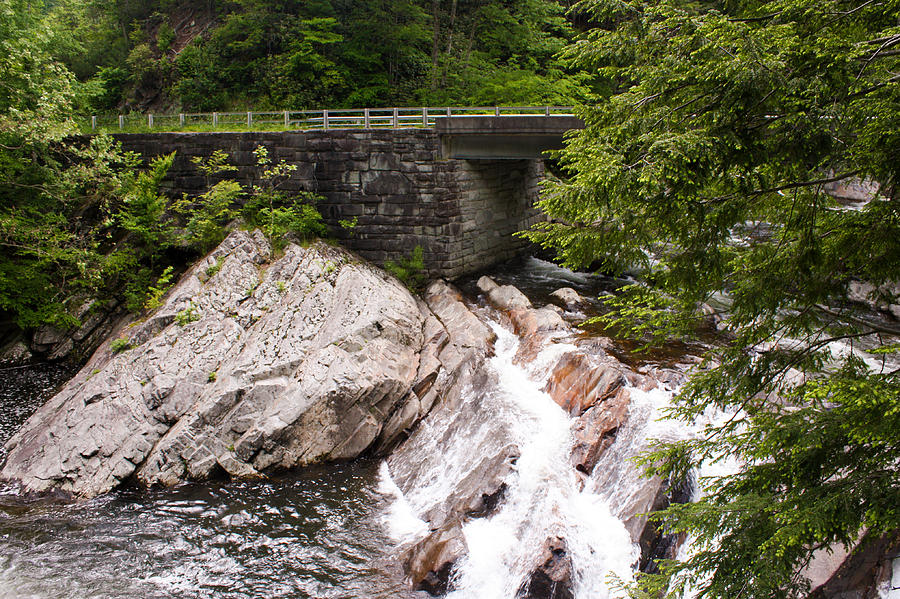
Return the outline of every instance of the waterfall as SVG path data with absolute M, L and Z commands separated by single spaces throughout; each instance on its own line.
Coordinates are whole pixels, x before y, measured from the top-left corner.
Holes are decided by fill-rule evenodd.
M 491 324 L 497 335 L 495 356 L 488 361 L 487 383 L 469 385 L 463 403 L 452 410 L 435 410 L 407 443 L 403 458 L 381 466 L 381 490 L 393 498 L 384 521 L 398 544 L 423 538 L 425 521 L 484 460 L 512 444 L 518 457 L 504 481 L 508 488 L 498 510 L 486 517 L 467 519 L 462 528 L 469 553 L 456 564 L 451 599 L 513 599 L 531 572 L 538 567 L 548 538 L 563 538 L 572 564 L 576 599 L 604 599 L 611 597 L 610 580 L 631 581 L 640 552 L 624 522 L 647 485 L 630 459 L 645 448 L 647 437 L 679 435 L 678 425 L 657 423 L 658 409 L 667 404 L 671 394 L 662 390 L 647 392 L 631 389 L 633 402 L 627 425 L 623 427 L 588 481 L 582 485 L 570 459 L 573 440 L 571 428 L 574 421 L 542 390 L 552 364 L 574 345 L 549 344 L 533 362 L 523 367 L 513 362 L 520 340 L 497 323 Z M 405 481 L 403 494 L 392 477 Z

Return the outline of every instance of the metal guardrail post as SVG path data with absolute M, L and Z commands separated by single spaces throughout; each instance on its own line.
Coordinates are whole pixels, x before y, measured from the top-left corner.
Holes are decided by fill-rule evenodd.
M 217 128 L 218 124 L 218 112 L 214 112 L 212 113 L 213 123 L 213 128 Z
M 124 128 L 124 115 L 118 115 L 118 120 L 119 128 L 122 129 Z
M 152 129 L 154 120 L 153 121 L 153 116 L 152 114 L 148 114 L 148 127 Z
M 92 115 L 91 118 L 91 127 L 92 131 L 96 130 L 97 122 L 97 117 Z
M 370 109 L 365 107 L 364 112 L 364 128 L 366 129 L 370 129 L 371 127 L 370 116 Z
M 179 116 L 179 124 L 182 129 L 185 125 L 185 117 L 184 113 L 180 113 Z
M 500 108 L 499 106 L 495 106 L 495 116 L 498 117 L 500 116 Z
M 446 117 L 449 118 L 451 117 L 451 107 L 447 106 L 449 107 L 446 107 Z
M 549 117 L 551 113 L 550 106 L 546 106 L 545 109 L 545 116 Z
M 423 106 L 422 111 L 422 123 L 423 127 L 428 127 L 428 108 Z
M 288 111 L 284 111 L 284 126 L 286 129 L 290 127 L 289 113 Z
M 328 110 L 323 110 L 323 130 L 328 130 Z
M 247 125 L 248 129 L 253 127 L 252 126 L 253 121 L 252 118 L 252 112 L 248 110 L 247 115 Z
M 399 124 L 399 110 L 397 107 L 393 108 L 393 128 L 398 128 Z

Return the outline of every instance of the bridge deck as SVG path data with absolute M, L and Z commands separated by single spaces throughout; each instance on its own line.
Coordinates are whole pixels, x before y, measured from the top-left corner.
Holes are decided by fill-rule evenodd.
M 506 116 L 475 115 L 469 116 L 456 116 L 435 119 L 435 126 L 442 142 L 442 154 L 444 158 L 471 159 L 512 159 L 541 158 L 545 151 L 562 148 L 565 133 L 570 130 L 584 128 L 584 123 L 580 118 L 570 115 L 528 115 Z

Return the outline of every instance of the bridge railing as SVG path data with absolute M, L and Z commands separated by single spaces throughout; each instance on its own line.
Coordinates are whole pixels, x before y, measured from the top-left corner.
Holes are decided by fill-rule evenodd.
M 208 113 L 146 114 L 94 115 L 81 125 L 85 132 L 197 131 L 304 130 L 418 128 L 434 127 L 436 119 L 481 115 L 503 117 L 540 116 L 569 116 L 573 114 L 572 107 L 562 106 L 495 106 L 491 107 L 408 107 L 283 111 L 214 112 Z

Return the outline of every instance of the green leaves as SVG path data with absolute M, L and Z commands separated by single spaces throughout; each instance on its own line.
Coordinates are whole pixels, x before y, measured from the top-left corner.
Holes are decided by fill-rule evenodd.
M 125 186 L 122 205 L 116 216 L 119 224 L 124 230 L 137 236 L 140 244 L 146 248 L 158 248 L 172 244 L 171 233 L 172 224 L 166 214 L 169 199 L 159 193 L 159 186 L 174 161 L 175 153 L 169 155 L 153 159 L 146 171 L 137 172 Z
M 900 56 L 876 50 L 896 34 L 896 8 L 872 3 L 824 5 L 810 0 L 786 0 L 740 4 L 595 0 L 578 4 L 600 25 L 564 52 L 566 60 L 607 80 L 613 92 L 607 102 L 579 109 L 588 126 L 571 137 L 559 160 L 571 178 L 548 185 L 540 205 L 552 220 L 527 234 L 574 267 L 600 263 L 607 272 L 641 272 L 641 281 L 613 300 L 603 321 L 648 342 L 689 334 L 705 300 L 724 294 L 730 307 L 722 327 L 727 335 L 683 388 L 670 415 L 692 422 L 713 406 L 733 415 L 692 441 L 662 446 L 647 459 L 653 473 L 682 478 L 695 465 L 735 455 L 743 463 L 736 474 L 713 482 L 703 502 L 670 508 L 657 516 L 667 529 L 693 535 L 696 551 L 685 563 L 668 565 L 676 588 L 690 583 L 706 597 L 795 597 L 804 593 L 805 580 L 797 575 L 817 547 L 858 542 L 864 526 L 871 538 L 899 529 L 900 481 L 893 469 L 899 454 L 896 417 L 900 371 L 893 357 L 880 363 L 860 350 L 891 346 L 896 326 L 846 299 L 850 282 L 864 281 L 876 289 L 891 289 L 900 274 L 900 166 L 895 139 L 900 133 Z M 880 182 L 880 196 L 849 208 L 825 192 L 863 179 Z M 635 595 L 664 587 L 658 578 L 648 578 Z

